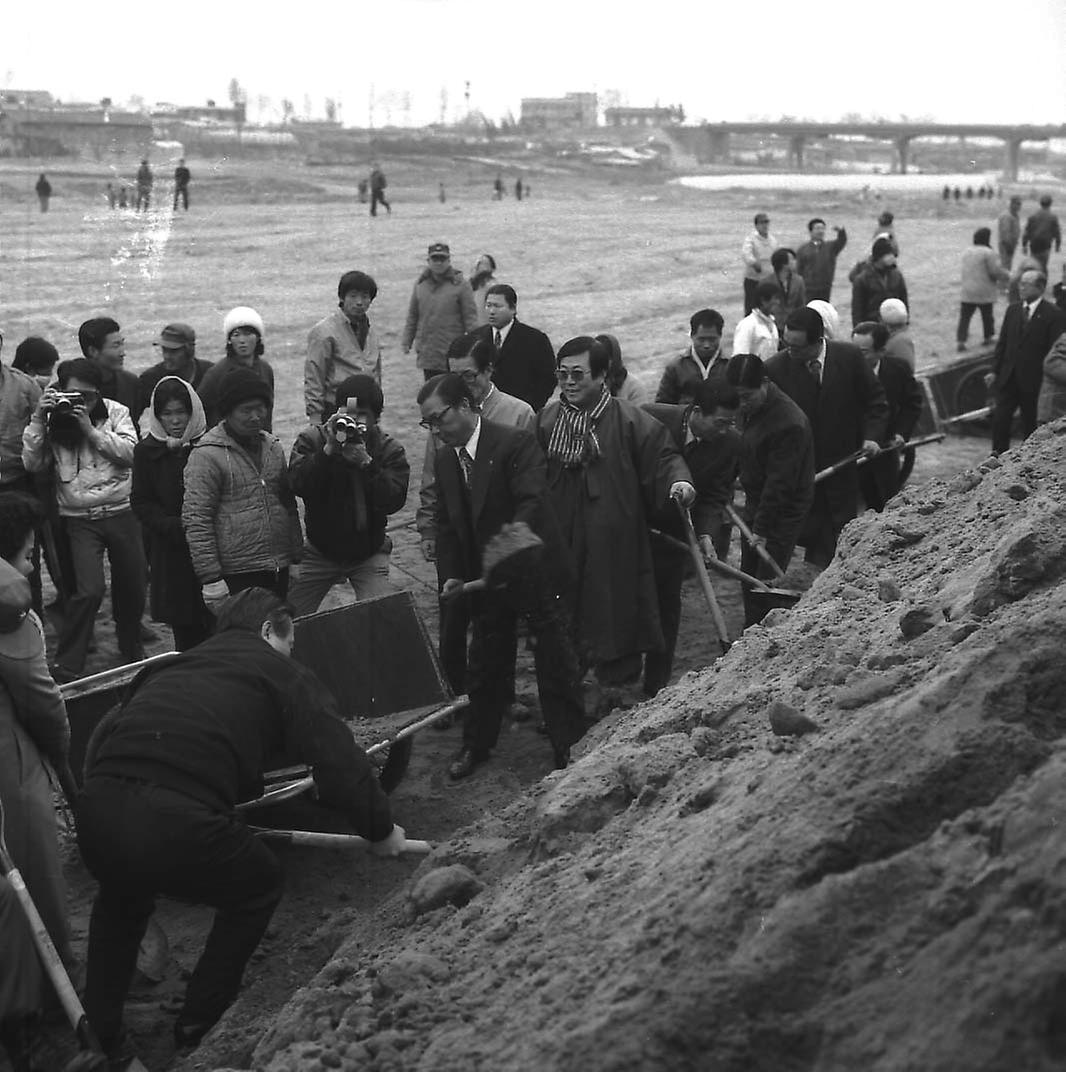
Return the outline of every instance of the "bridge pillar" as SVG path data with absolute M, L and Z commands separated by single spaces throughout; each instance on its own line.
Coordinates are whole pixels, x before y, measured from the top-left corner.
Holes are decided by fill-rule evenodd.
M 1017 181 L 1019 170 L 1020 151 L 1022 143 L 1022 139 L 1018 138 L 1009 138 L 1005 144 L 1005 160 L 1004 169 L 1005 175 L 1009 181 Z
M 796 171 L 803 171 L 804 165 L 804 158 L 805 138 L 801 135 L 795 135 L 790 139 L 789 152 L 789 163 L 794 166 Z
M 896 147 L 898 158 L 900 174 L 906 174 L 908 166 L 909 146 L 911 140 L 911 136 L 902 136 L 896 139 Z
M 710 133 L 709 143 L 710 161 L 714 163 L 729 163 L 730 153 L 730 133 L 723 131 L 712 131 Z

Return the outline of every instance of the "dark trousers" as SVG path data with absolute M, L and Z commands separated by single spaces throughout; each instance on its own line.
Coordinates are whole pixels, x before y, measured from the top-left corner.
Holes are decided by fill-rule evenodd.
M 659 537 L 652 535 L 651 540 L 652 560 L 656 586 L 660 621 L 664 639 L 664 650 L 645 654 L 643 688 L 645 695 L 653 696 L 669 683 L 681 618 L 681 593 L 688 560 L 684 552 L 667 544 Z
M 105 590 L 103 557 L 106 550 L 111 569 L 112 606 L 120 654 L 128 663 L 143 659 L 143 649 L 140 638 L 140 621 L 144 610 L 147 569 L 144 556 L 140 526 L 130 509 L 119 513 L 95 519 L 68 517 L 63 520 L 69 537 L 75 577 L 75 592 L 67 602 L 63 626 L 56 653 L 56 663 L 65 670 L 75 673 L 82 672 L 95 621 Z
M 471 603 L 472 633 L 467 670 L 467 683 L 471 706 L 464 723 L 463 744 L 481 758 L 497 744 L 503 714 L 513 694 L 513 681 L 508 680 L 507 665 L 513 666 L 517 617 L 501 595 L 490 592 L 474 597 Z M 554 747 L 561 750 L 579 740 L 585 729 L 580 667 L 569 611 L 561 597 L 543 593 L 523 609 L 532 642 L 540 706 L 549 737 Z
M 133 975 L 139 946 L 159 895 L 216 908 L 216 914 L 202 954 L 189 979 L 179 1024 L 209 1026 L 218 1020 L 237 995 L 245 967 L 262 938 L 282 894 L 283 880 L 280 864 L 270 850 L 236 819 L 164 787 L 98 775 L 87 780 L 78 811 L 78 841 L 83 860 L 100 885 L 90 919 L 85 1010 L 105 1046 L 116 1039 L 121 1029 L 123 1004 Z
M 998 252 L 1002 266 L 1008 271 L 1010 271 L 1016 248 L 1016 244 L 1005 243 L 1001 241 L 998 245 Z
M 994 392 L 994 407 L 992 419 L 992 449 L 996 454 L 1009 450 L 1012 424 L 1015 412 L 1020 409 L 1023 439 L 1032 434 L 1037 425 L 1037 413 L 1038 391 L 1023 391 L 1020 387 L 1015 374 L 1012 370 L 1005 383 L 996 386 Z
M 188 190 L 187 186 L 179 186 L 175 188 L 173 203 L 173 209 L 177 211 L 179 199 L 182 199 L 184 210 L 188 212 Z
M 982 321 L 985 343 L 989 342 L 994 337 L 995 329 L 992 303 L 979 303 L 961 302 L 956 334 L 958 343 L 965 343 L 968 339 L 970 324 L 975 311 L 979 310 Z
M 454 695 L 463 695 L 467 689 L 467 656 L 470 620 L 468 600 L 454 599 L 440 604 L 440 627 L 439 650 L 441 665 L 446 679 Z M 517 633 L 508 652 L 504 654 L 503 668 L 508 680 L 507 703 L 515 700 L 515 666 L 517 655 Z
M 289 581 L 289 572 L 287 568 L 278 571 L 268 570 L 226 575 L 223 579 L 226 583 L 230 594 L 233 595 L 253 587 L 261 587 L 272 592 L 283 600 L 287 598 Z
M 391 214 L 391 208 L 382 190 L 372 190 L 371 194 L 370 211 L 371 216 L 377 216 L 377 206 L 379 203 L 386 208 L 387 212 Z
M 742 545 L 740 570 L 761 580 L 766 580 L 772 588 L 779 583 L 775 578 L 772 569 L 745 540 Z M 742 589 L 745 618 L 745 627 L 758 623 L 767 614 L 770 607 L 756 595 L 745 585 Z M 781 539 L 767 540 L 766 548 L 770 556 L 783 571 L 787 571 L 795 548 L 795 542 Z
M 744 315 L 747 316 L 757 306 L 756 291 L 760 280 L 744 278 L 743 283 L 744 309 Z

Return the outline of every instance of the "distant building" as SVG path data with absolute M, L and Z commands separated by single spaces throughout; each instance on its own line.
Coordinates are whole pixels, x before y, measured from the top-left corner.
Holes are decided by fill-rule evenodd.
M 160 101 L 152 108 L 151 117 L 157 123 L 164 123 L 168 120 L 189 121 L 214 121 L 222 124 L 242 126 L 246 123 L 246 105 L 242 100 L 230 107 L 217 107 L 212 100 L 204 106 L 196 106 L 176 105 Z
M 0 94 L 0 107 L 51 108 L 57 104 L 49 91 L 35 90 L 1 89 Z
M 533 131 L 572 130 L 593 128 L 598 125 L 598 99 L 596 93 L 579 92 L 566 94 L 563 98 L 526 98 L 521 100 L 520 125 L 524 130 Z
M 17 156 L 90 155 L 99 158 L 107 154 L 146 154 L 154 140 L 151 120 L 144 114 L 118 111 L 98 105 L 73 104 L 64 106 L 54 102 L 48 107 L 29 107 L 9 104 L 6 97 L 16 91 L 5 91 L 5 99 L 0 104 L 0 153 Z
M 606 125 L 614 127 L 659 127 L 684 123 L 685 115 L 683 108 L 679 105 L 663 107 L 610 107 L 605 110 Z

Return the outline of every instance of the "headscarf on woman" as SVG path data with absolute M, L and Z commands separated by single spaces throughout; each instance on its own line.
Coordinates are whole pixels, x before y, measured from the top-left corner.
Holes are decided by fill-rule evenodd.
M 839 315 L 833 306 L 824 300 L 816 299 L 807 303 L 807 307 L 816 311 L 823 321 L 825 337 L 826 341 L 832 341 L 839 337 L 840 329 L 840 322 Z

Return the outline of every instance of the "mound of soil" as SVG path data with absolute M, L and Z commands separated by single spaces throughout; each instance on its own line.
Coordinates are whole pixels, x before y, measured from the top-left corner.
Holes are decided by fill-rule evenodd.
M 838 557 L 792 612 L 779 611 L 744 635 L 725 656 L 638 708 L 613 713 L 583 742 L 581 759 L 437 848 L 414 875 L 290 1002 L 255 1048 L 250 1067 L 263 1070 L 682 1069 L 1053 1069 L 1066 1063 L 1066 824 L 1066 658 L 1066 422 L 1058 422 L 1003 458 L 903 493 L 883 515 L 863 515 L 844 534 Z

